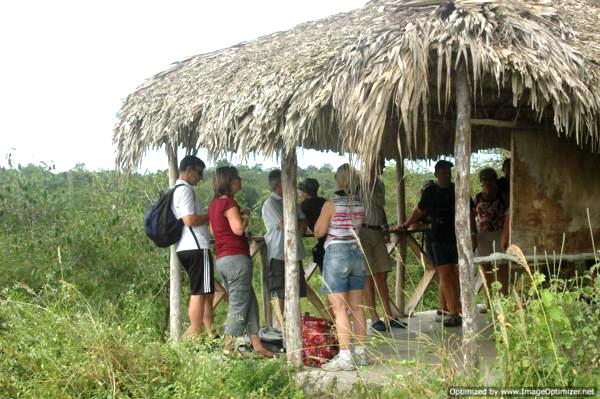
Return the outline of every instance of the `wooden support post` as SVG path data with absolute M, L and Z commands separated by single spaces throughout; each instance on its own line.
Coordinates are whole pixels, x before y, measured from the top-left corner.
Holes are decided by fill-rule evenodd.
M 434 269 L 425 269 L 423 276 L 417 285 L 413 294 L 410 298 L 406 306 L 405 311 L 407 315 L 412 315 L 421 300 L 434 277 L 436 273 Z
M 169 335 L 171 340 L 175 342 L 179 341 L 181 337 L 181 272 L 179 263 L 176 252 L 176 245 L 170 246 L 170 279 L 169 302 Z M 178 164 L 176 148 L 169 144 L 166 147 L 168 159 L 169 171 L 169 187 L 174 186 L 178 176 Z
M 421 263 L 423 268 L 423 276 L 417 285 L 414 292 L 405 307 L 405 311 L 406 315 L 412 315 L 425 293 L 436 273 L 430 258 L 424 253 L 421 247 L 416 240 L 412 236 L 408 235 L 406 239 L 407 244 L 417 258 Z
M 318 265 L 314 262 L 310 262 L 310 263 L 307 268 L 306 267 L 304 271 L 305 275 L 305 279 L 308 283 L 309 280 L 317 269 L 318 269 Z
M 213 297 L 213 304 L 212 302 L 213 309 L 217 307 L 217 306 L 220 302 L 222 300 L 228 301 L 228 294 L 224 288 L 219 282 L 219 281 L 215 280 L 214 282 L 215 286 L 215 291 Z
M 272 326 L 272 317 L 270 297 L 269 289 L 268 284 L 268 266 L 269 264 L 267 250 L 264 240 L 260 248 L 261 281 L 261 292 L 263 303 L 263 312 L 266 326 Z M 280 327 L 284 327 L 281 324 Z M 276 307 L 279 309 L 279 306 Z
M 396 268 L 395 301 L 402 314 L 398 315 L 402 317 L 406 314 L 405 307 L 405 287 L 406 273 L 405 269 L 407 250 L 406 235 L 400 235 L 399 248 L 399 257 L 397 257 Z M 403 223 L 406 219 L 405 181 L 404 180 L 404 165 L 401 153 L 399 157 L 396 161 L 396 195 L 397 201 L 396 206 L 397 216 L 397 220 L 399 224 Z
M 302 366 L 302 349 L 300 319 L 299 292 L 299 275 L 300 271 L 297 246 L 299 238 L 298 233 L 297 206 L 297 162 L 295 149 L 283 151 L 282 168 L 282 180 L 284 215 L 284 232 L 285 280 L 285 333 L 287 358 L 291 365 L 298 367 Z
M 454 151 L 456 166 L 456 175 L 455 198 L 456 202 L 455 225 L 459 263 L 460 289 L 460 296 L 463 313 L 463 331 L 464 369 L 467 374 L 473 372 L 478 367 L 478 352 L 476 340 L 476 326 L 475 281 L 470 220 L 470 192 L 469 185 L 471 146 L 471 97 L 465 60 L 462 60 L 455 72 L 457 114 Z

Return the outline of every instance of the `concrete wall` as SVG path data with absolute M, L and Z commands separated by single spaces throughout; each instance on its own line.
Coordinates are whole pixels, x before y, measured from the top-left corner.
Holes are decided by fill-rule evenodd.
M 586 209 L 589 208 L 591 223 L 596 249 L 600 249 L 600 157 L 577 147 L 574 143 L 557 137 L 555 132 L 529 132 L 519 131 L 512 134 L 512 178 L 511 191 L 513 208 L 512 221 L 511 242 L 519 246 L 525 254 L 532 254 L 535 245 L 537 254 L 543 254 L 543 250 L 560 253 L 564 234 L 565 238 L 564 253 L 592 252 L 592 242 Z

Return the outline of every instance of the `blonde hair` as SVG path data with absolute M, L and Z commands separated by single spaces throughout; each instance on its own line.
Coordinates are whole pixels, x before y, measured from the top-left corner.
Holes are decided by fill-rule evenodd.
M 335 174 L 335 180 L 338 188 L 348 194 L 354 194 L 358 192 L 359 186 L 359 180 L 357 172 L 347 163 L 340 166 L 337 170 Z

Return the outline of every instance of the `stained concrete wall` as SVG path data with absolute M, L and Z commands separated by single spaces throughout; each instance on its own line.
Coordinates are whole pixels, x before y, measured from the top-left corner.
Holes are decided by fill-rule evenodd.
M 564 234 L 565 240 L 564 253 L 592 252 L 592 242 L 586 209 L 589 209 L 591 225 L 596 249 L 600 249 L 600 156 L 591 154 L 588 150 L 582 150 L 573 142 L 558 138 L 556 134 L 551 132 L 526 132 L 520 131 L 512 133 L 512 144 L 511 201 L 513 205 L 511 242 L 519 246 L 527 254 L 532 254 L 535 245 L 537 254 L 555 251 L 560 253 Z

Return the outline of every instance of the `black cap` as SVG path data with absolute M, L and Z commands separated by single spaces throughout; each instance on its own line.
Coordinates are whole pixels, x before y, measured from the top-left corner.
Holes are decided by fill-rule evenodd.
M 434 169 L 436 171 L 441 168 L 446 167 L 450 167 L 451 169 L 454 165 L 450 162 L 446 160 L 440 160 L 436 162 Z
M 307 193 L 313 196 L 317 196 L 318 191 L 320 186 L 318 181 L 316 179 L 312 178 L 307 178 L 299 184 L 298 188 L 302 191 Z

